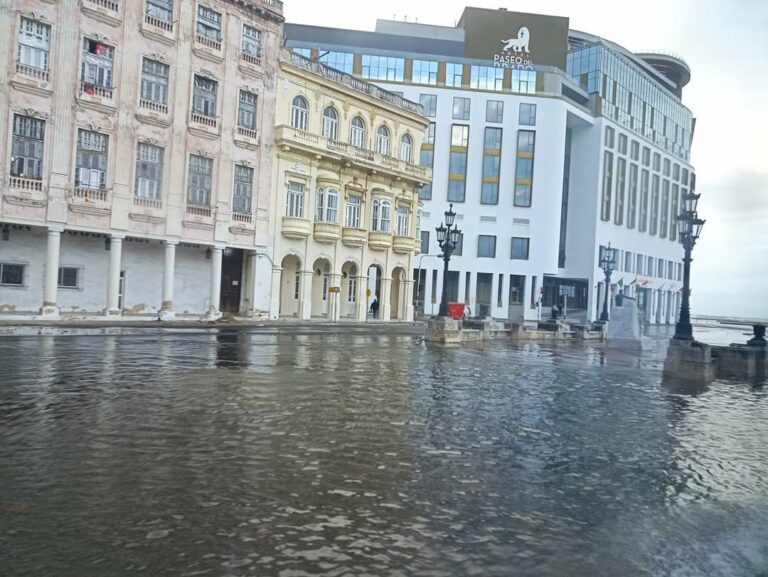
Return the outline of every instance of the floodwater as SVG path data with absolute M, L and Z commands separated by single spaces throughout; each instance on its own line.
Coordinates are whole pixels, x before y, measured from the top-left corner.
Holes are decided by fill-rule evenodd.
M 639 357 L 589 344 L 552 346 L 498 342 L 482 347 L 444 349 L 425 345 L 412 329 L 300 328 L 122 331 L 115 333 L 0 337 L 0 574 L 4 576 L 346 576 L 597 576 L 752 577 L 768 575 L 768 388 L 749 383 L 715 382 L 703 391 L 681 391 L 661 385 L 664 345 Z

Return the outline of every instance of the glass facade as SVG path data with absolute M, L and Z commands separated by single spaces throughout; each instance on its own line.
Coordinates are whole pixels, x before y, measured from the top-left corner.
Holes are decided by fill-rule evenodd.
M 322 51 L 319 61 L 330 67 L 348 74 L 352 74 L 353 70 L 353 53 L 350 52 Z
M 412 60 L 412 82 L 418 84 L 433 85 L 437 85 L 437 75 L 438 65 L 437 61 L 419 60 Z
M 405 60 L 402 58 L 362 54 L 362 78 L 374 80 L 402 82 L 404 79 L 404 74 Z
M 499 67 L 494 67 L 478 66 L 472 65 L 470 73 L 470 88 L 491 91 L 501 91 L 503 82 L 504 69 Z
M 692 120 L 692 114 L 675 95 L 663 88 L 624 56 L 603 44 L 599 43 L 570 52 L 567 56 L 566 73 L 586 91 L 600 95 L 600 113 L 648 140 L 672 154 L 687 161 L 690 155 Z

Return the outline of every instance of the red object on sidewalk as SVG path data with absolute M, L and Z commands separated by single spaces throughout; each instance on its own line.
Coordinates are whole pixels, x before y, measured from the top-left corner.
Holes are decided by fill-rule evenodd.
M 465 307 L 464 303 L 448 303 L 449 315 L 454 319 L 462 319 L 464 312 L 464 307 Z

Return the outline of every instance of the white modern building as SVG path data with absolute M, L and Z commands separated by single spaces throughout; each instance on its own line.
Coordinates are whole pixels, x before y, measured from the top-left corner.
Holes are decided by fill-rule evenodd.
M 619 250 L 609 293 L 636 297 L 648 323 L 674 323 L 682 284 L 681 249 L 677 238 L 676 219 L 682 194 L 696 186 L 689 158 L 695 120 L 680 99 L 691 72 L 681 59 L 659 54 L 634 54 L 613 42 L 570 29 L 566 18 L 467 7 L 456 28 L 380 20 L 373 32 L 286 24 L 286 44 L 291 50 L 420 102 L 431 122 L 421 146 L 420 164 L 433 167 L 433 182 L 419 193 L 423 203 L 421 226 L 422 254 L 415 257 L 416 305 L 419 312 L 436 315 L 444 280 L 434 231 L 452 203 L 464 240 L 452 259 L 447 284 L 449 300 L 468 303 L 474 314 L 531 321 L 548 314 L 550 305 L 563 300 L 570 318 L 595 319 L 599 314 L 606 288 L 599 260 L 601 244 Z

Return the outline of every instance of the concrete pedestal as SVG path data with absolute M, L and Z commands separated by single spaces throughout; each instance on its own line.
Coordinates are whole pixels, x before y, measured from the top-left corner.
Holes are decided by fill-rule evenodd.
M 459 326 L 459 321 L 449 317 L 437 317 L 430 320 L 428 324 L 425 336 L 425 341 L 430 342 L 444 344 L 461 344 L 461 334 Z
M 714 347 L 713 354 L 716 360 L 716 373 L 718 378 L 734 378 L 742 380 L 765 379 L 768 375 L 768 348 L 759 345 L 757 346 L 734 344 L 727 347 Z
M 693 340 L 683 340 L 671 339 L 664 365 L 663 378 L 668 381 L 675 382 L 706 384 L 714 380 L 715 376 L 715 368 L 712 357 L 710 345 Z

